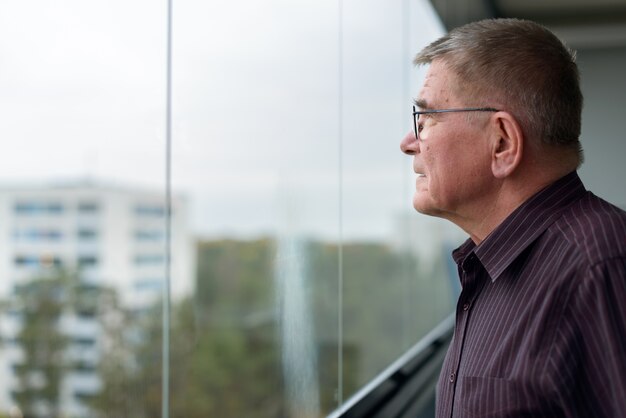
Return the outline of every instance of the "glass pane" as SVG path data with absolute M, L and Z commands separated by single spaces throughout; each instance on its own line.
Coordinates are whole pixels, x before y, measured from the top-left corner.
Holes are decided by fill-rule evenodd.
M 164 107 L 165 8 L 148 1 L 64 2 L 3 2 L 0 18 L 0 114 L 0 134 L 6 146 L 0 156 L 0 323 L 0 416 L 93 416 L 98 412 L 111 416 L 159 416 L 159 405 L 146 415 L 147 398 L 160 399 L 160 376 L 146 376 L 144 369 L 161 370 L 160 349 L 152 356 L 140 357 L 142 342 L 150 338 L 153 344 L 161 338 L 161 326 L 146 328 L 148 316 L 160 318 L 161 292 L 165 280 Z M 188 253 L 175 246 L 172 258 L 189 268 Z M 184 221 L 184 205 L 173 216 Z
M 191 228 L 197 239 L 196 291 L 191 297 L 174 301 L 175 318 L 172 341 L 182 354 L 172 360 L 176 384 L 172 389 L 172 414 L 191 416 L 319 416 L 330 412 L 394 360 L 450 312 L 452 292 L 443 256 L 448 250 L 441 223 L 412 217 L 407 180 L 411 172 L 397 146 L 405 129 L 410 126 L 410 47 L 405 28 L 418 19 L 422 44 L 441 30 L 431 9 L 413 10 L 405 21 L 406 3 L 345 3 L 341 15 L 338 2 L 293 5 L 272 1 L 210 4 L 184 3 L 176 8 L 174 184 L 192 203 Z
M 196 239 L 197 275 L 194 295 L 173 301 L 173 355 L 172 416 L 267 417 L 287 416 L 318 417 L 337 407 L 338 378 L 338 288 L 339 190 L 337 49 L 337 6 L 335 2 L 240 1 L 236 2 L 180 2 L 175 10 L 175 140 L 173 180 L 177 192 L 188 197 L 191 208 L 191 229 Z
M 369 0 L 365 2 L 345 2 L 345 26 L 344 49 L 345 93 L 343 175 L 343 279 L 344 283 L 343 316 L 343 376 L 344 398 L 349 397 L 376 376 L 452 311 L 451 275 L 446 264 L 451 246 L 444 234 L 450 229 L 443 222 L 416 214 L 412 208 L 411 199 L 414 189 L 410 158 L 400 152 L 398 143 L 411 127 L 411 101 L 416 95 L 420 80 L 411 66 L 412 57 L 418 49 L 443 32 L 428 4 Z

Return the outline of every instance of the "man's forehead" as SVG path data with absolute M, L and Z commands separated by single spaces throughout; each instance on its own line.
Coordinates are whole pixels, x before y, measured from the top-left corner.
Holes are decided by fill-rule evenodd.
M 423 84 L 418 96 L 414 101 L 415 105 L 419 108 L 424 109 L 432 109 L 450 102 L 452 95 L 452 80 L 450 72 L 443 62 L 438 61 L 434 61 L 428 68 Z

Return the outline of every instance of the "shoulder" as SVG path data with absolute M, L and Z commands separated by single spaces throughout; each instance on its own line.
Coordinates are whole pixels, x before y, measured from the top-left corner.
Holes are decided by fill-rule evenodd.
M 582 198 L 574 202 L 564 210 L 553 226 L 552 232 L 567 242 L 580 261 L 590 266 L 615 258 L 626 258 L 626 212 L 590 192 L 586 192 Z

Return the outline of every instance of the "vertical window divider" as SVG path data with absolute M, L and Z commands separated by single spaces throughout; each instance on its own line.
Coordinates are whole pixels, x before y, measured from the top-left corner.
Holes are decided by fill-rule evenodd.
M 165 157 L 166 161 L 165 180 L 165 205 L 166 209 L 165 214 L 165 282 L 163 288 L 163 299 L 162 304 L 163 310 L 162 341 L 162 418 L 169 418 L 169 402 L 170 392 L 169 388 L 170 360 L 170 349 L 169 342 L 170 338 L 171 282 L 171 215 L 172 211 L 171 180 L 171 162 L 172 106 L 172 24 L 173 0 L 167 0 L 166 57 L 166 119 L 165 123 L 166 135 L 166 148 Z
M 342 203 L 343 195 L 343 0 L 338 0 L 338 94 L 337 98 L 338 104 L 338 191 L 339 194 L 338 205 L 339 228 L 338 233 L 338 319 L 338 373 L 337 402 L 340 407 L 343 402 L 343 286 L 343 201 Z

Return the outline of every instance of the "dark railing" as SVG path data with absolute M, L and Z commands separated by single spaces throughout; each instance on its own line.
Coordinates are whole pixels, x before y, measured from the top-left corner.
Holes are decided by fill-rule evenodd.
M 425 418 L 434 416 L 434 407 L 435 387 L 448 344 L 452 336 L 454 321 L 454 315 L 450 315 L 417 343 L 368 384 L 349 399 L 339 408 L 330 414 L 327 418 Z

